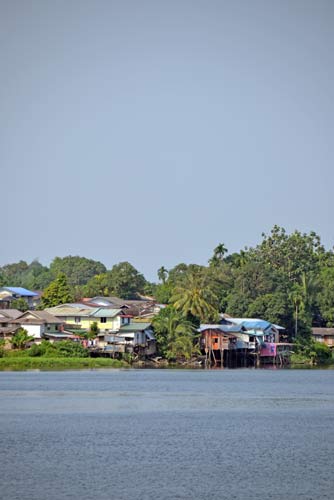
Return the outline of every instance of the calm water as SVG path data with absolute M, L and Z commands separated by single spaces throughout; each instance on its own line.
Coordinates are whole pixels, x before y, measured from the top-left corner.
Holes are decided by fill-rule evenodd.
M 144 499 L 334 499 L 334 370 L 194 370 L 97 370 L 69 372 L 0 372 L 0 452 L 1 484 L 0 495 L 1 499 L 57 500 Z

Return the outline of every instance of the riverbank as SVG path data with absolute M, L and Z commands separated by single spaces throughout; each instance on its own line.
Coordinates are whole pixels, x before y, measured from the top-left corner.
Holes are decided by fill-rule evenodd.
M 32 369 L 49 370 L 62 370 L 94 368 L 122 368 L 129 367 L 128 363 L 124 361 L 107 358 L 92 358 L 88 357 L 84 358 L 74 358 L 70 357 L 66 358 L 62 357 L 51 358 L 47 357 L 35 357 L 23 356 L 21 357 L 6 357 L 0 358 L 0 371 L 8 370 L 19 371 Z

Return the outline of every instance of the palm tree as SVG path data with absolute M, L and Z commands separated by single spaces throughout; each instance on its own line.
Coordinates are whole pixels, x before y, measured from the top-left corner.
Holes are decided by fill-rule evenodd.
M 168 359 L 180 357 L 181 356 L 189 359 L 196 350 L 194 346 L 195 334 L 195 329 L 192 323 L 185 318 L 182 314 L 177 312 L 173 307 L 169 306 L 162 310 L 159 315 L 154 318 L 153 323 L 155 333 L 160 352 Z
M 171 301 L 177 311 L 180 311 L 184 316 L 196 318 L 201 322 L 204 322 L 216 318 L 218 313 L 218 299 L 208 281 L 208 274 L 204 274 L 201 271 L 188 274 L 184 283 L 181 284 L 175 288 Z
M 223 262 L 225 254 L 229 251 L 228 250 L 223 243 L 220 243 L 214 250 L 213 256 L 209 261 L 210 266 L 216 266 Z
M 163 285 L 166 281 L 166 279 L 168 275 L 168 271 L 163 265 L 162 267 L 158 269 L 157 274 L 160 281 L 162 281 Z

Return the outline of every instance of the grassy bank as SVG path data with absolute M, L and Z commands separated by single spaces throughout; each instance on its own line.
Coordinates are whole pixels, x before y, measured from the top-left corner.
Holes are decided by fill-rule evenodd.
M 51 370 L 99 368 L 120 368 L 129 366 L 127 362 L 106 358 L 94 358 L 86 357 L 87 358 L 58 357 L 52 358 L 50 357 L 11 356 L 0 358 L 0 370 L 12 370 L 16 371 L 34 369 Z
M 290 359 L 291 367 L 295 367 L 297 368 L 301 366 L 308 366 L 327 367 L 333 365 L 334 367 L 334 360 L 333 358 L 325 360 L 317 360 L 313 358 L 311 358 L 305 355 L 301 354 L 293 353 L 295 354 L 292 354 Z

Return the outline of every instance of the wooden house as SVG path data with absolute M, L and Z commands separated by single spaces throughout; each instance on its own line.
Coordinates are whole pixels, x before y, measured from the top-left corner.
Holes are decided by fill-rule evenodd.
M 334 346 L 334 328 L 312 328 L 312 338 L 317 341 L 326 344 L 328 347 L 333 348 Z

